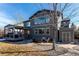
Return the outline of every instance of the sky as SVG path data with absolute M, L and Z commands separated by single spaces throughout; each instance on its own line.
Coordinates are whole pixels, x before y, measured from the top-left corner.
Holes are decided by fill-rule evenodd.
M 31 16 L 36 12 L 39 10 L 46 9 L 53 9 L 49 7 L 53 5 L 52 4 L 48 4 L 50 5 L 44 3 L 42 4 L 26 3 L 0 3 L 0 28 L 3 28 L 5 25 L 10 24 L 16 24 L 17 22 L 28 20 L 30 16 Z M 79 7 L 79 4 L 71 4 L 71 5 L 69 8 L 68 6 L 64 13 L 64 17 L 65 17 L 73 10 L 71 9 L 75 9 Z M 76 13 L 77 11 L 77 16 L 73 18 L 71 16 L 71 20 L 70 18 L 71 22 L 72 22 L 78 26 L 79 26 L 79 9 L 77 9 Z M 62 4 L 62 8 L 63 6 L 65 4 Z M 19 20 L 20 20 L 21 21 L 19 21 Z

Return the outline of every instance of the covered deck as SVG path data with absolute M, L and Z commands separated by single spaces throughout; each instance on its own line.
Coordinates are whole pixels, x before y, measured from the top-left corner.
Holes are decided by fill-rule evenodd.
M 12 40 L 16 41 L 19 40 L 23 40 L 24 38 L 24 28 L 21 26 L 19 26 L 11 25 L 10 24 L 4 27 L 4 36 L 6 40 Z

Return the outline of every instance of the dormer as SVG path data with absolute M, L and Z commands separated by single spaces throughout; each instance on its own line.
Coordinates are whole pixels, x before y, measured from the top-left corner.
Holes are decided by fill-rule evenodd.
M 71 19 L 66 18 L 62 21 L 61 22 L 61 28 L 69 28 L 70 20 Z

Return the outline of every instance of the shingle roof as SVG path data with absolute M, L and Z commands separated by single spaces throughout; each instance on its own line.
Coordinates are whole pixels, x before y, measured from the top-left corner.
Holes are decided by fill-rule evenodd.
M 40 10 L 35 13 L 30 17 L 28 18 L 30 19 L 37 15 L 39 13 L 46 11 L 48 13 L 53 12 L 51 13 L 55 12 L 52 10 L 42 9 L 44 10 Z M 57 11 L 58 15 L 60 13 L 63 14 L 61 12 Z

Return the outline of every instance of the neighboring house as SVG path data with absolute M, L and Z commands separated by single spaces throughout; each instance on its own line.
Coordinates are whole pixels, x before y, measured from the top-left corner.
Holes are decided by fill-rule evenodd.
M 71 27 L 69 27 L 70 21 L 70 19 L 66 19 L 61 22 L 61 26 L 59 32 L 59 40 L 63 42 L 69 43 L 70 42 L 74 42 L 74 29 L 71 25 Z
M 9 24 L 5 26 L 4 29 L 4 36 L 6 39 L 7 40 L 16 40 L 14 41 L 19 40 L 23 40 L 24 38 L 24 31 L 23 26 L 17 26 Z

